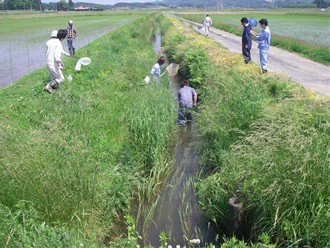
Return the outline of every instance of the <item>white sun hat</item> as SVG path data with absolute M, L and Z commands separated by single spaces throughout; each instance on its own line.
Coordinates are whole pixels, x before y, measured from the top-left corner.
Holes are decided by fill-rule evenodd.
M 51 38 L 57 38 L 57 36 L 58 30 L 53 30 L 51 33 L 50 39 Z

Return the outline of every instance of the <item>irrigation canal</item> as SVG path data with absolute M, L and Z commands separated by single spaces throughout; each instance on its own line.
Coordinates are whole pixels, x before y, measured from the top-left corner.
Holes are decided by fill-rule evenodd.
M 202 138 L 198 135 L 198 130 L 194 124 L 179 127 L 175 135 L 175 145 L 172 152 L 173 160 L 170 173 L 164 181 L 161 189 L 155 201 L 156 203 L 150 217 L 148 213 L 138 219 L 138 231 L 143 238 L 143 244 L 140 246 L 149 245 L 153 247 L 157 247 L 161 246 L 160 237 L 161 232 L 165 232 L 168 239 L 168 244 L 174 247 L 188 245 L 190 240 L 200 240 L 200 248 L 203 244 L 215 241 L 216 235 L 214 228 L 208 220 L 202 214 L 197 201 L 193 188 L 193 184 L 198 176 L 199 172 L 199 157 L 197 151 Z M 176 96 L 180 86 L 181 80 L 179 76 L 170 79 L 170 86 L 173 90 L 173 92 Z M 153 47 L 158 56 L 161 52 L 161 37 L 157 34 Z

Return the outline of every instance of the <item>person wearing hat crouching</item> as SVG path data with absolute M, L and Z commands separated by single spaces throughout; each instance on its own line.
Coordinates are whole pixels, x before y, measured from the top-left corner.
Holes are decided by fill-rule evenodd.
M 69 54 L 63 50 L 63 47 L 61 41 L 63 41 L 67 35 L 67 31 L 63 29 L 57 30 L 59 31 L 54 30 L 51 34 L 51 35 L 50 39 L 46 42 L 47 47 L 46 56 L 46 62 L 47 68 L 49 72 L 50 78 L 50 82 L 45 86 L 44 90 L 51 94 L 52 93 L 52 89 L 56 89 L 59 88 L 59 84 L 64 80 L 64 77 L 62 72 L 63 66 L 62 60 L 61 58 L 62 54 L 69 56 L 71 55 Z
M 77 33 L 72 20 L 69 20 L 68 23 L 68 25 L 66 29 L 67 31 L 67 43 L 68 49 L 70 54 L 73 55 L 75 54 L 75 39 L 77 35 Z

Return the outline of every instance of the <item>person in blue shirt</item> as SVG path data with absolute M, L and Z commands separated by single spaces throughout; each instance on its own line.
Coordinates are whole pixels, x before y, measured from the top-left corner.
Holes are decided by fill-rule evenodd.
M 190 87 L 189 85 L 189 81 L 187 80 L 183 80 L 181 84 L 181 88 L 178 92 L 179 108 L 179 113 L 178 124 L 180 125 L 184 125 L 188 122 L 192 122 L 191 109 L 197 105 L 197 94 L 194 88 Z
M 255 36 L 258 43 L 259 52 L 261 68 L 263 73 L 267 73 L 267 57 L 270 45 L 271 35 L 270 29 L 269 28 L 267 19 L 261 19 L 259 22 L 261 29 L 262 27 L 262 32 L 259 34 L 251 30 L 251 34 Z
M 241 23 L 244 28 L 242 36 L 242 53 L 244 57 L 245 63 L 247 64 L 251 62 L 251 55 L 250 51 L 252 46 L 251 29 L 250 29 L 248 20 L 245 16 L 241 19 Z
M 160 84 L 161 67 L 165 62 L 166 60 L 164 56 L 161 56 L 158 60 L 156 64 L 154 64 L 150 72 L 150 73 L 153 77 L 155 82 L 156 82 L 157 86 L 161 85 Z

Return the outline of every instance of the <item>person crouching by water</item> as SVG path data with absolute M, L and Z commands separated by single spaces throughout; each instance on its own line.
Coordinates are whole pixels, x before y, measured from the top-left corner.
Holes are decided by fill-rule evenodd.
M 66 38 L 67 32 L 66 30 L 62 29 L 61 29 L 57 31 L 56 30 L 52 32 L 51 37 L 46 43 L 47 47 L 46 58 L 46 63 L 49 73 L 51 81 L 45 86 L 44 90 L 48 92 L 50 94 L 52 93 L 52 89 L 56 89 L 59 88 L 59 84 L 64 80 L 63 72 L 62 74 L 63 64 L 61 59 L 61 55 L 64 54 L 68 56 L 70 56 L 70 54 L 66 53 L 63 49 L 63 47 L 61 41 L 62 41 Z
M 151 75 L 153 76 L 154 80 L 155 81 L 157 86 L 160 86 L 160 82 L 161 68 L 163 64 L 165 64 L 166 59 L 165 58 L 164 56 L 161 56 L 158 60 L 156 64 L 154 64 L 150 72 Z
M 178 92 L 179 105 L 179 109 L 178 124 L 180 125 L 184 125 L 188 122 L 192 122 L 192 116 L 191 112 L 192 108 L 196 106 L 197 104 L 197 94 L 194 88 L 190 87 L 189 85 L 189 81 L 187 80 L 183 80 L 181 84 L 181 88 Z
M 259 52 L 261 68 L 262 68 L 262 73 L 267 73 L 267 58 L 270 45 L 271 35 L 270 29 L 269 28 L 267 19 L 261 19 L 259 22 L 261 29 L 262 27 L 262 32 L 259 34 L 258 34 L 252 30 L 251 29 L 251 34 L 255 36 L 258 43 Z

